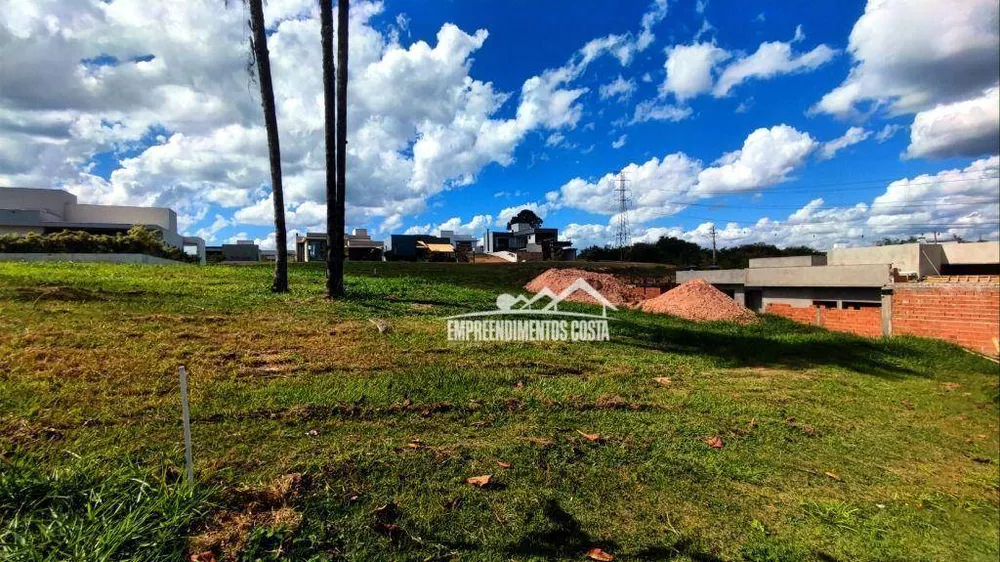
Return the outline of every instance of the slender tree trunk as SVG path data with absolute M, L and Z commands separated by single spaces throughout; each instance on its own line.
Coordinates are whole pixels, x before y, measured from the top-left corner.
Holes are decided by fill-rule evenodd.
M 326 198 L 327 202 L 327 248 L 326 255 L 327 269 L 326 292 L 327 298 L 335 298 L 343 295 L 343 245 L 337 246 L 338 213 L 342 206 L 338 196 L 337 181 L 337 158 L 338 148 L 336 140 L 336 121 L 335 72 L 333 40 L 334 36 L 332 0 L 319 0 L 321 15 L 321 25 L 325 131 Z
M 336 222 L 334 236 L 331 240 L 331 245 L 335 246 L 338 258 L 331 272 L 329 283 L 331 296 L 344 296 L 343 272 L 344 262 L 344 239 L 346 204 L 347 105 L 349 0 L 338 0 L 337 58 L 336 72 L 336 191 L 337 210 L 335 217 Z
M 270 166 L 274 212 L 276 243 L 276 260 L 272 291 L 280 293 L 288 291 L 287 258 L 287 246 L 279 140 L 276 111 L 262 4 L 262 0 L 249 0 L 252 34 L 252 46 L 256 62 L 266 129 Z

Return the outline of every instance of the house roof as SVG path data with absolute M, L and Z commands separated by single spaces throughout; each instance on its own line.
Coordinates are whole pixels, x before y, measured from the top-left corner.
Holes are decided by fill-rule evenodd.
M 451 244 L 433 243 L 428 243 L 421 241 L 417 241 L 417 247 L 421 248 L 425 248 L 431 252 L 436 253 L 450 253 L 455 251 Z

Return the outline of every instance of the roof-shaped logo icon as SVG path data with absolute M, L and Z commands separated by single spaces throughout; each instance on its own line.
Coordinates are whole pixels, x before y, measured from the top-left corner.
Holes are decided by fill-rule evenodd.
M 607 318 L 607 310 L 617 311 L 617 307 L 583 278 L 577 278 L 573 283 L 557 294 L 546 286 L 536 294 L 530 296 L 522 295 L 500 294 L 496 299 L 497 310 L 471 313 L 454 316 L 449 318 L 459 318 L 479 316 L 504 315 L 520 315 L 524 314 L 541 315 L 570 316 L 594 318 Z M 581 290 L 603 308 L 600 315 L 582 313 L 578 312 L 560 311 L 558 305 L 574 294 Z

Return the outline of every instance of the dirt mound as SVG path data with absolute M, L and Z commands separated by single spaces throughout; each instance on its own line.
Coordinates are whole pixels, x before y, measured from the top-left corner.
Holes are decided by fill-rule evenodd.
M 558 295 L 579 279 L 583 279 L 614 305 L 625 305 L 636 301 L 635 288 L 630 285 L 619 280 L 610 274 L 594 272 L 571 268 L 562 269 L 552 268 L 542 273 L 527 284 L 524 288 L 533 293 L 538 293 L 546 288 Z M 592 297 L 583 291 L 577 291 L 568 296 L 565 300 L 590 304 L 600 304 Z
M 757 317 L 753 312 L 736 302 L 703 279 L 693 279 L 655 298 L 643 301 L 638 307 L 645 312 L 668 314 L 695 321 L 728 321 L 744 324 L 756 321 Z
M 507 264 L 511 262 L 500 257 L 487 254 L 476 254 L 474 259 L 474 263 L 478 264 L 493 263 L 502 263 Z

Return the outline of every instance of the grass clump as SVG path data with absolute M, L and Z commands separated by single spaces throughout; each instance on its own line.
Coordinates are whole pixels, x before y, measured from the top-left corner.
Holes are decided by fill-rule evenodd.
M 0 463 L 0 559 L 12 561 L 58 561 L 71 560 L 83 562 L 181 560 L 187 547 L 184 531 L 203 515 L 207 492 L 203 489 L 197 492 L 163 472 L 150 472 L 133 463 L 125 462 L 109 466 L 104 462 L 78 460 L 66 467 L 52 468 L 42 465 L 38 460 L 19 455 Z

